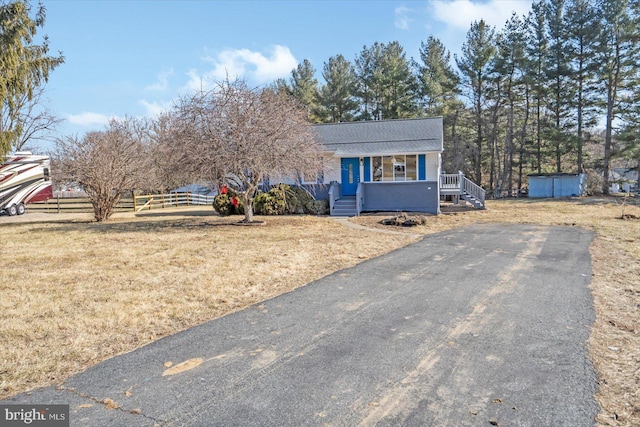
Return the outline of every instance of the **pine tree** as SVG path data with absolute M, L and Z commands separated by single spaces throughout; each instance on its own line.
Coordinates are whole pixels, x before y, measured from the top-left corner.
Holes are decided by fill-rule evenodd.
M 414 60 L 413 64 L 418 82 L 418 95 L 424 111 L 428 116 L 443 116 L 444 134 L 444 141 L 443 166 L 445 170 L 457 171 L 465 168 L 465 148 L 457 131 L 460 112 L 464 110 L 464 104 L 458 99 L 460 79 L 451 64 L 451 57 L 449 52 L 441 41 L 431 35 L 426 42 L 421 42 L 420 52 L 420 62 Z
M 420 53 L 420 63 L 414 61 L 414 67 L 418 75 L 419 87 L 418 93 L 426 113 L 433 116 L 446 115 L 447 106 L 455 99 L 458 92 L 459 78 L 455 71 L 451 65 L 450 54 L 441 41 L 431 35 L 426 42 L 421 42 Z
M 546 19 L 544 11 L 544 4 L 540 1 L 532 4 L 532 10 L 526 20 L 527 30 L 528 36 L 526 54 L 529 59 L 528 64 L 527 74 L 532 86 L 535 132 L 534 137 L 535 145 L 534 149 L 535 153 L 537 173 L 542 173 L 542 166 L 544 159 L 542 135 L 546 122 L 544 107 L 544 102 L 547 95 L 547 83 L 545 72 L 548 48 L 548 39 L 546 31 Z
M 548 83 L 549 81 L 547 104 L 551 122 L 545 133 L 555 155 L 556 173 L 562 173 L 562 156 L 570 150 L 566 143 L 570 139 L 565 130 L 566 120 L 569 115 L 570 101 L 575 97 L 572 90 L 573 86 L 568 84 L 570 69 L 568 65 L 569 55 L 567 44 L 567 37 L 566 20 L 564 16 L 565 0 L 548 0 L 545 6 L 549 39 L 550 43 L 546 63 L 545 72 Z
M 381 69 L 379 74 L 382 85 L 382 106 L 381 111 L 383 119 L 392 119 L 416 117 L 418 112 L 417 101 L 417 82 L 411 69 L 410 64 L 402 47 L 397 41 L 388 43 L 384 48 L 381 65 Z
M 315 76 L 315 69 L 308 59 L 305 60 L 292 70 L 289 88 L 293 97 L 306 106 L 309 120 L 314 123 L 318 123 L 322 121 L 321 110 L 319 96 L 318 81 Z
M 523 21 L 514 13 L 498 36 L 497 41 L 498 52 L 494 64 L 494 72 L 504 77 L 504 90 L 506 113 L 506 122 L 503 162 L 503 174 L 501 178 L 502 186 L 506 183 L 507 190 L 512 194 L 513 188 L 513 177 L 514 157 L 516 153 L 516 139 L 520 139 L 519 161 L 521 171 L 524 154 L 522 149 L 524 141 L 518 126 L 518 121 L 525 130 L 528 123 L 528 107 L 521 105 L 527 94 L 526 82 L 524 74 L 526 68 L 525 47 L 526 34 Z M 520 172 L 518 183 L 519 190 L 522 183 L 522 177 Z
M 572 99 L 571 105 L 575 115 L 577 160 L 577 173 L 583 173 L 583 161 L 584 131 L 585 127 L 595 124 L 593 92 L 594 72 L 598 65 L 593 60 L 593 51 L 596 31 L 593 29 L 597 27 L 595 19 L 596 15 L 594 7 L 590 0 L 570 0 L 567 6 L 566 18 L 567 22 L 567 42 L 569 50 L 568 64 L 571 68 L 571 78 L 570 82 L 573 86 L 575 95 Z
M 343 55 L 338 55 L 330 58 L 324 65 L 322 75 L 326 83 L 321 87 L 320 94 L 320 102 L 324 111 L 324 115 L 329 122 L 344 122 L 354 120 L 358 103 L 354 96 L 356 85 L 356 79 L 354 69 L 351 63 L 345 59 Z
M 25 117 L 23 109 L 37 95 L 48 80 L 49 73 L 65 61 L 63 56 L 49 56 L 48 38 L 45 36 L 41 44 L 35 44 L 34 39 L 39 28 L 43 27 L 45 20 L 45 7 L 39 4 L 34 18 L 30 17 L 31 8 L 27 1 L 19 1 L 0 4 L 0 156 L 7 154 L 14 148 L 24 130 L 25 122 L 30 117 Z
M 600 31 L 596 42 L 595 57 L 599 64 L 599 79 L 601 83 L 601 89 L 605 94 L 603 108 L 606 112 L 605 119 L 605 142 L 603 164 L 603 194 L 609 194 L 609 184 L 610 162 L 612 155 L 613 125 L 614 118 L 621 113 L 621 95 L 630 86 L 637 71 L 638 62 L 638 32 L 640 31 L 637 13 L 632 13 L 629 0 L 602 0 L 598 7 L 600 26 Z
M 358 120 L 371 120 L 380 119 L 380 107 L 379 102 L 381 97 L 379 80 L 381 58 L 384 45 L 376 42 L 369 48 L 365 45 L 355 62 L 356 82 L 356 93 L 360 103 L 360 110 L 358 116 Z
M 359 118 L 365 120 L 376 120 L 415 117 L 418 113 L 416 98 L 417 84 L 403 49 L 398 42 L 392 42 L 387 45 L 376 42 L 369 49 L 365 46 L 356 60 L 357 94 L 361 102 L 361 109 Z
M 467 34 L 467 38 L 462 48 L 462 57 L 455 56 L 456 63 L 462 74 L 462 81 L 467 89 L 467 96 L 472 100 L 473 120 L 473 125 L 476 131 L 475 144 L 472 161 L 476 181 L 480 186 L 482 182 L 483 145 L 485 138 L 484 117 L 485 111 L 484 104 L 487 87 L 489 83 L 491 62 L 495 54 L 495 30 L 487 25 L 483 19 L 473 23 Z

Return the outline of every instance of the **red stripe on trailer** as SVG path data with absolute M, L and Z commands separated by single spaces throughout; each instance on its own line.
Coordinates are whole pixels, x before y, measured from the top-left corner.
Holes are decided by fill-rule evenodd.
M 26 197 L 24 203 L 44 202 L 48 200 L 53 197 L 52 185 L 47 185 L 46 187 Z

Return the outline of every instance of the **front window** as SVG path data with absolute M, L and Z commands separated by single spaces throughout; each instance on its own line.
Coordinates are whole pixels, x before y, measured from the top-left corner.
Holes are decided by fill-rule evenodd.
M 372 158 L 373 170 L 373 181 L 381 181 L 385 182 L 398 181 L 413 181 L 417 180 L 417 155 L 395 155 L 393 156 L 380 156 Z

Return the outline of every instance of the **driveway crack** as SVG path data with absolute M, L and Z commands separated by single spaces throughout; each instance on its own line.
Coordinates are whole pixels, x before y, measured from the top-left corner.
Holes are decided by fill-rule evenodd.
M 67 392 L 81 398 L 103 406 L 106 410 L 116 410 L 127 414 L 139 416 L 154 422 L 158 426 L 168 425 L 168 421 L 161 420 L 148 415 L 144 414 L 140 408 L 128 409 L 121 406 L 114 400 L 110 398 L 104 398 L 102 399 L 80 392 L 74 388 L 63 386 L 58 387 L 59 391 Z

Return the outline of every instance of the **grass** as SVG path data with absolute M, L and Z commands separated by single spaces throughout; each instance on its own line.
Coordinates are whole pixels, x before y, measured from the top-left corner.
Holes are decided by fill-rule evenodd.
M 65 378 L 111 356 L 126 352 L 166 335 L 288 291 L 317 278 L 415 241 L 412 235 L 382 233 L 344 227 L 330 219 L 304 216 L 257 218 L 268 221 L 265 227 L 242 227 L 229 224 L 239 218 L 225 219 L 216 216 L 207 208 L 170 209 L 139 214 L 117 214 L 112 222 L 101 224 L 90 222 L 90 215 L 63 215 L 31 214 L 11 222 L 0 217 L 0 241 L 3 261 L 0 284 L 0 399 L 40 386 L 61 383 Z M 425 226 L 393 230 L 429 234 L 478 222 L 551 224 L 583 227 L 594 231 L 595 238 L 591 248 L 593 267 L 592 289 L 597 317 L 589 341 L 590 355 L 601 379 L 597 397 L 602 409 L 597 420 L 600 425 L 640 425 L 640 207 L 630 203 L 623 208 L 628 219 L 621 220 L 622 208 L 617 198 L 582 198 L 563 201 L 509 200 L 489 201 L 486 212 L 447 206 L 444 215 L 428 217 Z M 384 215 L 364 215 L 352 221 L 371 228 L 391 229 L 379 224 Z
M 336 270 L 405 245 L 414 239 L 401 235 L 389 235 L 347 228 L 328 218 L 297 217 L 269 217 L 264 227 L 230 225 L 239 218 L 221 219 L 208 207 L 147 212 L 141 215 L 118 214 L 108 223 L 90 222 L 91 214 L 35 215 L 45 221 L 7 224 L 1 217 L 2 278 L 0 288 L 0 399 L 35 387 L 61 383 L 70 375 L 111 356 L 129 351 L 164 336 L 293 289 Z

